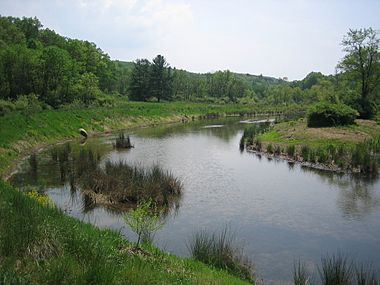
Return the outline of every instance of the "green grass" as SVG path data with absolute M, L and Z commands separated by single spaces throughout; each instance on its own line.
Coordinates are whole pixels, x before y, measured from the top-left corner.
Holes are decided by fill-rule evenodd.
M 134 252 L 132 245 L 117 233 L 110 230 L 101 230 L 95 227 L 64 215 L 61 211 L 53 207 L 44 206 L 0 180 L 0 284 L 244 284 L 244 282 L 228 274 L 224 271 L 210 268 L 200 262 L 187 258 L 181 258 L 168 254 L 150 246 L 146 246 L 142 251 Z
M 342 170 L 353 170 L 368 175 L 377 175 L 380 163 L 378 155 L 380 152 L 380 126 L 378 122 L 366 120 L 358 120 L 352 125 L 348 126 L 317 128 L 308 128 L 304 119 L 298 119 L 300 120 L 283 122 L 276 125 L 268 131 L 258 135 L 257 140 L 261 142 L 265 146 L 268 153 L 273 153 L 273 149 L 285 149 L 289 158 L 302 158 L 303 161 L 318 162 L 330 166 L 335 166 Z M 254 147 L 254 142 L 251 146 Z

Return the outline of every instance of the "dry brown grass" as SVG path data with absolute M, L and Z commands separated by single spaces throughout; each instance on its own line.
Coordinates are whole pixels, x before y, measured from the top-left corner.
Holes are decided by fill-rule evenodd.
M 274 127 L 274 131 L 280 136 L 276 139 L 284 142 L 292 140 L 306 141 L 321 140 L 338 140 L 344 142 L 348 142 L 355 143 L 362 142 L 368 138 L 373 134 L 380 133 L 380 125 L 374 121 L 362 120 L 355 120 L 356 125 L 345 127 L 336 127 L 314 128 L 307 128 L 305 119 L 300 121 L 283 123 L 279 124 Z M 265 136 L 263 140 L 267 140 Z M 268 137 L 268 141 L 270 141 L 270 137 Z

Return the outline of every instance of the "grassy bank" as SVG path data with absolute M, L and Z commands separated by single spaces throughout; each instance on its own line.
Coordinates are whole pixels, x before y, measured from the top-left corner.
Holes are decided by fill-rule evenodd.
M 260 112 L 260 113 L 267 112 L 268 108 L 247 106 L 234 104 L 216 105 L 193 103 L 183 103 L 179 102 L 165 103 L 127 102 L 122 101 L 115 107 L 47 110 L 33 114 L 24 114 L 21 112 L 10 113 L 0 117 L 0 173 L 4 176 L 7 172 L 14 161 L 21 157 L 23 153 L 31 151 L 32 148 L 42 144 L 47 144 L 68 138 L 79 137 L 78 128 L 85 128 L 90 134 L 106 132 L 112 130 L 122 129 L 166 123 L 183 121 L 195 119 L 203 117 L 231 114 L 242 114 Z
M 275 155 L 284 156 L 287 158 L 314 164 L 317 163 L 325 165 L 328 168 L 334 170 L 347 170 L 369 174 L 377 173 L 379 162 L 378 156 L 380 148 L 380 125 L 377 121 L 363 120 L 356 120 L 355 124 L 347 126 L 316 128 L 307 128 L 305 119 L 295 120 L 296 121 L 283 122 L 275 125 L 264 133 L 259 134 L 247 144 L 249 148 Z
M 148 246 L 138 251 L 134 250 L 131 244 L 115 232 L 108 230 L 100 230 L 95 227 L 64 215 L 61 211 L 56 208 L 42 205 L 35 200 L 19 192 L 0 180 L 0 284 L 244 284 L 244 282 L 227 274 L 223 271 L 214 269 L 192 259 L 179 258 Z

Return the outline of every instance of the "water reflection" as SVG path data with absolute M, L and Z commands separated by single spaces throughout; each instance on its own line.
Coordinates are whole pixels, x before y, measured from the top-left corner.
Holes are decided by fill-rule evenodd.
M 345 217 L 349 219 L 361 219 L 368 215 L 373 211 L 380 208 L 380 194 L 374 187 L 378 180 L 376 178 L 357 175 L 353 175 L 340 173 L 333 173 L 328 171 L 309 168 L 304 166 L 300 168 L 305 172 L 310 172 L 316 174 L 319 179 L 325 183 L 338 187 L 339 191 L 337 202 L 337 204 L 343 215 Z
M 70 143 L 56 146 L 45 153 L 38 156 L 34 154 L 30 156 L 28 165 L 24 166 L 25 170 L 14 175 L 11 180 L 14 185 L 21 186 L 25 184 L 42 187 L 62 187 L 69 188 L 71 203 L 80 203 L 82 212 L 86 214 L 101 206 L 111 213 L 123 213 L 136 206 L 138 201 L 148 199 L 159 206 L 161 216 L 165 217 L 172 213 L 177 213 L 180 206 L 181 182 L 158 166 L 147 169 L 137 166 L 130 166 L 122 162 L 113 162 L 108 159 L 102 159 L 105 153 L 111 151 L 106 146 L 90 145 L 85 147 L 76 143 Z M 41 175 L 37 174 L 39 168 Z

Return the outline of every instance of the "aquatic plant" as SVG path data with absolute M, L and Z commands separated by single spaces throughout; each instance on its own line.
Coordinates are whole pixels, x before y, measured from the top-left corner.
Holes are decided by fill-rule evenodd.
M 124 133 L 120 133 L 118 137 L 116 139 L 115 147 L 119 149 L 123 148 L 125 149 L 132 148 L 133 146 L 131 143 L 129 135 L 127 136 L 124 135 Z
M 339 253 L 331 256 L 327 255 L 321 259 L 321 267 L 318 267 L 319 275 L 323 285 L 346 285 L 351 284 L 351 280 L 353 273 L 353 268 L 354 270 L 353 263 L 346 257 Z
M 294 263 L 293 276 L 293 281 L 294 285 L 309 285 L 310 283 L 310 278 L 309 274 L 306 269 L 304 264 L 303 264 L 299 259 L 297 263 Z
M 286 150 L 288 156 L 293 158 L 293 156 L 294 158 L 296 153 L 295 146 L 293 145 L 291 145 L 287 147 Z
M 303 145 L 301 148 L 301 157 L 302 157 L 304 161 L 308 161 L 309 159 L 310 152 L 310 148 L 307 146 Z
M 241 278 L 253 283 L 255 279 L 253 273 L 253 262 L 244 255 L 244 248 L 240 248 L 235 245 L 235 238 L 230 232 L 228 227 L 225 227 L 220 233 L 215 232 L 211 234 L 203 230 L 194 234 L 191 241 L 188 246 L 190 253 L 193 258 L 209 265 L 211 265 L 217 268 L 223 269 Z
M 169 172 L 164 170 L 159 165 L 154 165 L 148 168 L 144 168 L 136 166 L 131 166 L 123 162 L 114 163 L 110 161 L 106 161 L 103 168 L 98 167 L 92 171 L 88 172 L 80 178 L 80 183 L 83 189 L 90 190 L 97 194 L 102 194 L 107 196 L 109 200 L 115 203 L 138 203 L 138 202 L 151 199 L 156 204 L 162 206 L 169 206 L 173 201 L 173 197 L 180 196 L 183 187 L 181 181 Z
M 252 124 L 244 130 L 243 135 L 240 141 L 240 149 L 242 144 L 252 145 L 254 144 L 254 140 L 257 135 L 263 133 L 269 129 L 271 125 L 269 124 L 271 123 L 262 123 L 258 124 Z
M 356 284 L 359 285 L 380 285 L 380 280 L 373 269 L 372 270 L 372 266 L 371 266 L 370 266 L 362 264 L 355 267 L 355 276 Z

